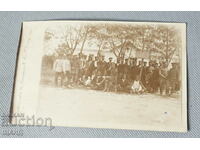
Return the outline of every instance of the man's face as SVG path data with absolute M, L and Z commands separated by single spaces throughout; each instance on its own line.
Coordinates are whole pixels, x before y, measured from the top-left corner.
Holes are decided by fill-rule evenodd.
M 175 64 L 172 64 L 172 68 L 176 68 Z
M 164 62 L 162 65 L 162 68 L 166 68 L 167 66 L 166 62 L 165 64 Z
M 96 60 L 95 59 L 94 55 L 93 57 L 92 55 L 92 61 Z

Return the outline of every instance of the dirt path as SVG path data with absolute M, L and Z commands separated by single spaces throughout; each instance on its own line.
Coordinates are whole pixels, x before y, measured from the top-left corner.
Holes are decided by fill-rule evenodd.
M 66 89 L 45 87 L 41 87 L 39 96 L 40 102 L 38 105 L 38 116 L 44 116 L 51 117 L 53 121 L 54 125 L 63 126 L 68 126 L 110 128 L 126 128 L 130 129 L 141 128 L 152 130 L 156 127 L 159 131 L 165 128 L 172 131 L 177 129 L 181 123 L 181 102 L 179 99 L 166 97 L 162 97 L 158 95 L 149 94 L 141 95 L 119 94 L 111 93 L 107 93 L 100 91 L 77 89 Z

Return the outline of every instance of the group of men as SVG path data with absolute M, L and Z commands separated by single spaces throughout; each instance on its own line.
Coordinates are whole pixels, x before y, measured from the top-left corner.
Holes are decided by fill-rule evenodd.
M 141 93 L 146 92 L 155 93 L 160 92 L 163 96 L 163 94 L 168 95 L 172 94 L 179 90 L 180 85 L 179 80 L 179 67 L 177 63 L 172 63 L 172 67 L 168 70 L 168 64 L 164 62 L 156 63 L 158 62 L 152 61 L 146 62 L 142 60 L 138 62 L 137 58 L 133 58 L 125 59 L 121 57 L 117 58 L 116 63 L 111 56 L 108 61 L 105 61 L 105 56 L 99 55 L 98 56 L 90 55 L 78 54 L 80 55 L 59 55 L 57 59 L 56 58 L 53 65 L 53 69 L 55 73 L 55 85 L 57 86 L 69 88 L 76 87 L 83 87 L 97 90 L 101 90 L 107 92 L 120 92 Z

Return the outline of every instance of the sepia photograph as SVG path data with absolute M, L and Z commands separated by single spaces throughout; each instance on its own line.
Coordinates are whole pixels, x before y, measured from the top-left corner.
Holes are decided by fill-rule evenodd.
M 51 117 L 53 126 L 78 127 L 101 128 L 167 131 L 176 132 L 187 132 L 187 97 L 186 48 L 186 23 L 137 22 L 103 21 L 36 21 L 34 22 L 24 22 L 22 26 L 22 30 L 14 97 L 13 113 L 21 113 L 29 115 L 34 115 L 38 117 Z

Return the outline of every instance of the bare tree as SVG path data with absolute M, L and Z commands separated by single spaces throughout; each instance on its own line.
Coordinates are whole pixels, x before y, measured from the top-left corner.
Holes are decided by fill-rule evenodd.
M 170 63 L 175 53 L 178 52 L 181 47 L 181 43 L 178 31 L 174 28 L 173 27 L 161 26 L 157 26 L 156 31 L 153 36 L 154 36 L 154 51 L 158 53 L 160 53 L 161 57 L 162 58 L 166 61 L 167 65 Z
M 86 41 L 88 37 L 89 32 L 91 27 L 87 25 L 86 25 L 82 27 L 81 28 L 81 32 L 80 30 L 82 43 L 81 46 L 80 53 L 84 52 L 83 51 L 84 46 Z
M 67 53 L 72 54 L 73 54 L 76 49 L 78 45 L 81 41 L 82 39 L 81 35 L 82 29 L 82 27 L 76 28 L 70 27 L 69 29 L 65 31 L 64 35 L 65 41 L 62 45 L 63 45 L 63 49 L 66 50 Z
M 78 45 L 80 45 L 80 53 L 82 53 L 84 48 L 84 46 L 86 42 L 90 32 L 91 28 L 91 26 L 87 25 L 81 25 L 83 26 L 75 27 L 71 27 L 65 30 L 64 35 L 65 40 L 64 43 L 61 44 L 59 49 L 63 49 L 61 50 L 66 52 L 65 53 L 73 54 L 75 50 L 76 50 Z
M 60 44 L 57 50 L 58 52 L 73 54 L 77 48 L 79 44 L 80 48 L 80 53 L 83 53 L 84 47 L 86 43 L 96 44 L 95 45 L 97 48 L 97 54 L 104 49 L 110 50 L 117 58 L 120 57 L 124 58 L 125 56 L 130 57 L 133 51 L 147 52 L 151 57 L 151 53 L 155 53 L 159 54 L 161 58 L 169 64 L 175 53 L 180 49 L 181 43 L 179 35 L 177 31 L 172 27 L 167 26 L 163 25 L 143 24 L 139 25 L 121 24 L 92 24 L 88 25 L 84 25 L 73 27 L 71 26 L 67 27 L 63 34 L 62 38 L 65 40 Z M 54 33 L 46 32 L 44 37 L 47 42 L 49 40 L 55 36 Z

